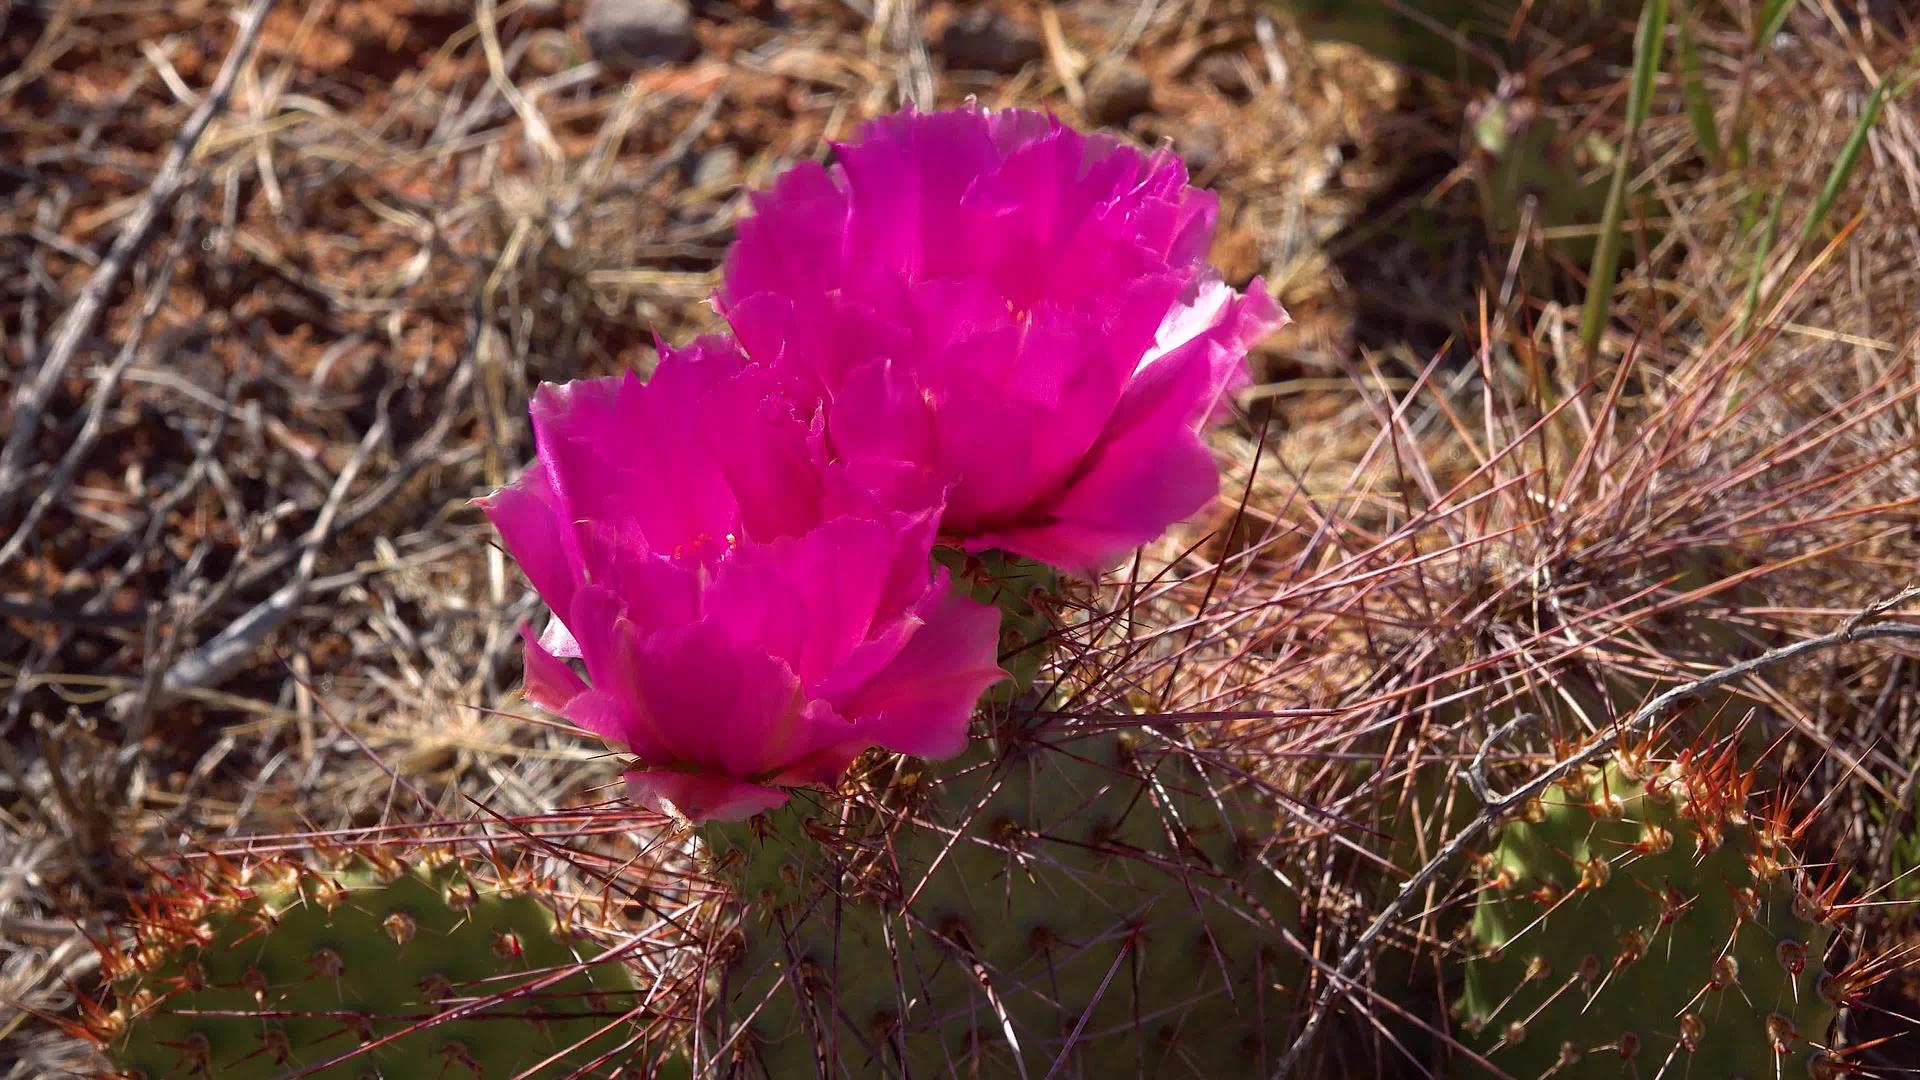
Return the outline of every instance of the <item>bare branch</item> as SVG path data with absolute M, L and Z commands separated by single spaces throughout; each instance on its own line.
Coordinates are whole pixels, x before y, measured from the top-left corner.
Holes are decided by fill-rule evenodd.
M 66 369 L 104 311 L 110 294 L 145 244 L 159 218 L 189 182 L 187 168 L 197 145 L 214 118 L 224 111 L 229 96 L 256 47 L 263 26 L 275 0 L 254 0 L 241 18 L 235 43 L 205 98 L 178 132 L 156 177 L 114 241 L 107 254 L 55 328 L 48 351 L 35 372 L 23 376 L 13 403 L 9 436 L 0 451 L 0 513 L 5 513 L 22 489 L 23 458 L 38 429 L 40 417 Z

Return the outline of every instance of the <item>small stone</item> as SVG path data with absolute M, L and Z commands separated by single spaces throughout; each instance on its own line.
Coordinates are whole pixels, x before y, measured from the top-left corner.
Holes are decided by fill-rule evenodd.
M 1097 65 L 1085 81 L 1086 107 L 1089 119 L 1094 123 L 1104 125 L 1119 125 L 1147 110 L 1151 102 L 1151 81 L 1144 69 L 1129 59 L 1113 59 Z
M 722 144 L 702 153 L 695 160 L 689 175 L 691 186 L 701 189 L 716 189 L 728 187 L 736 183 L 741 170 L 742 158 L 738 149 L 728 144 Z
M 1015 73 L 1045 55 L 1040 41 L 1031 30 L 991 8 L 976 7 L 955 16 L 940 35 L 938 47 L 950 67 L 1008 74 Z
M 590 51 L 596 59 L 612 68 L 634 68 L 686 60 L 694 54 L 697 44 L 692 33 L 691 10 L 687 0 L 589 0 L 581 20 L 581 26 Z

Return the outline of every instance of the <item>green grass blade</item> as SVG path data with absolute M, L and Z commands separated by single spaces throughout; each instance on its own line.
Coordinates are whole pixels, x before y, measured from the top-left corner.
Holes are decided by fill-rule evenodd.
M 1795 245 L 1802 246 L 1819 230 L 1847 185 L 1888 96 L 1893 93 L 1904 94 L 1919 76 L 1908 76 L 1898 82 L 1890 75 L 1883 78 L 1868 99 L 1798 233 Z M 1765 264 L 1775 240 L 1782 204 L 1780 193 L 1776 192 L 1751 266 L 1739 334 L 1744 337 L 1761 305 L 1761 289 Z
M 1654 82 L 1660 68 L 1668 10 L 1667 0 L 1647 0 L 1642 12 L 1635 43 L 1635 60 L 1627 103 L 1627 126 L 1615 162 L 1595 253 L 1592 260 L 1581 323 L 1581 341 L 1588 358 L 1596 352 L 1609 312 L 1621 252 L 1628 177 L 1638 133 L 1650 110 Z
M 1646 0 L 1636 37 L 1634 66 L 1628 100 L 1628 138 L 1634 137 L 1650 112 L 1654 84 L 1660 69 L 1669 9 L 1668 0 Z
M 1767 0 L 1756 28 L 1756 35 L 1751 45 L 1756 56 L 1764 54 L 1773 40 L 1780 32 L 1791 12 L 1794 0 Z
M 1721 147 L 1711 98 L 1705 83 L 1704 69 L 1699 56 L 1693 32 L 1694 15 L 1691 3 L 1682 2 L 1676 19 L 1678 53 L 1683 95 L 1688 116 L 1704 159 L 1711 165 L 1717 165 L 1721 157 Z
M 1803 243 L 1818 230 L 1849 181 L 1895 80 L 1884 76 L 1866 103 L 1800 230 L 1798 241 Z M 1902 88 L 1912 83 L 1911 77 L 1903 81 Z
M 1776 190 L 1750 262 L 1743 311 L 1737 335 L 1744 338 L 1758 307 L 1767 262 L 1776 239 L 1778 226 L 1784 204 L 1783 191 Z

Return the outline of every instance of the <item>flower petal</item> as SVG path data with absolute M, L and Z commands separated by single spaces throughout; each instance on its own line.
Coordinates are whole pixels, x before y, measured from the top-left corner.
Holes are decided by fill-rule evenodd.
M 589 689 L 587 683 L 567 664 L 534 639 L 530 626 L 523 624 L 519 630 L 524 642 L 525 692 L 529 700 L 548 713 L 561 714 L 575 697 Z
M 1044 520 L 968 537 L 964 545 L 972 552 L 998 548 L 1048 563 L 1074 574 L 1094 575 L 1117 564 L 1133 550 L 1159 537 L 1169 526 L 1201 510 L 1218 492 L 1218 468 L 1204 441 L 1185 423 L 1168 423 L 1155 428 L 1138 428 L 1098 449 L 1089 471 L 1072 486 Z
M 739 508 L 721 470 L 700 438 L 695 402 L 707 379 L 663 358 L 663 384 L 659 389 L 640 382 L 635 374 L 542 387 L 533 404 L 537 447 L 562 498 L 560 508 L 569 521 L 588 521 L 657 552 L 693 554 L 738 527 Z
M 781 806 L 790 795 L 787 790 L 707 773 L 681 772 L 669 770 L 630 770 L 624 774 L 627 798 L 639 806 L 658 810 L 669 808 L 697 824 L 709 821 L 741 821 Z
M 1006 676 L 997 663 L 999 611 L 955 593 L 942 576 L 923 616 L 924 623 L 889 665 L 856 690 L 838 711 L 857 720 L 862 736 L 873 743 L 896 752 L 936 758 L 951 757 L 965 748 L 971 715 L 985 689 Z
M 477 501 L 500 536 L 504 549 L 520 566 L 543 601 L 555 612 L 567 612 L 583 573 L 578 543 L 550 500 L 554 498 L 543 463 L 530 467 L 519 481 Z
M 655 735 L 671 758 L 653 763 L 696 768 L 739 778 L 773 773 L 790 760 L 815 750 L 822 741 L 811 729 L 800 681 L 785 661 L 732 637 L 732 628 L 716 622 L 702 622 L 634 639 L 634 689 Z
M 735 640 L 784 660 L 809 690 L 827 676 L 861 644 L 872 637 L 901 538 L 893 522 L 843 517 L 801 536 L 741 549 L 721 566 L 706 597 L 708 619 Z M 925 590 L 925 548 L 920 555 L 921 588 Z
M 828 440 L 836 455 L 851 461 L 933 461 L 935 454 L 935 419 L 932 407 L 910 367 L 882 359 L 850 372 L 835 393 L 828 428 Z

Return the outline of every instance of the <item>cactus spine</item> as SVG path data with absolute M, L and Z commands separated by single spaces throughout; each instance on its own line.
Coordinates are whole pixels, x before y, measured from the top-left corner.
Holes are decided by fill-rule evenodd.
M 744 1055 L 768 1076 L 808 1075 L 822 1062 L 857 1074 L 944 1075 L 954 1068 L 1017 1076 L 1015 1058 L 1042 1072 L 1062 1056 L 1074 1066 L 1061 1075 L 1228 1075 L 1256 1069 L 1283 1050 L 1297 970 L 1287 963 L 1280 929 L 1293 923 L 1292 899 L 1261 883 L 1272 879 L 1249 859 L 1244 838 L 1177 759 L 1149 761 L 1135 732 L 1108 732 L 1056 747 L 1020 746 L 999 759 L 985 751 L 953 763 L 937 781 L 906 772 L 885 789 L 886 810 L 795 802 L 745 825 L 709 826 L 705 833 L 717 869 L 747 899 L 722 996 L 733 1019 L 745 1021 Z
M 631 1033 L 618 1019 L 634 1007 L 632 979 L 618 963 L 582 964 L 602 951 L 542 901 L 538 883 L 493 881 L 452 857 L 430 853 L 407 861 L 356 856 L 336 870 L 280 859 L 246 867 L 204 862 L 144 903 L 132 949 L 106 953 L 116 1007 L 98 1022 L 106 1054 L 123 1077 L 253 1080 L 305 1069 L 318 1078 L 507 1076 L 540 1066 L 566 1076 L 621 1048 Z
M 1740 774 L 1730 752 L 1705 761 L 1688 754 L 1664 765 L 1632 752 L 1569 777 L 1505 827 L 1497 849 L 1484 859 L 1485 880 L 1471 928 L 1482 954 L 1468 962 L 1460 1011 L 1470 1044 L 1513 1077 L 1614 1077 L 1626 1074 L 1766 1078 L 1818 1074 L 1836 1010 L 1825 965 L 1831 907 L 1803 890 L 1803 872 L 1787 845 L 1793 831 L 1776 818 L 1747 816 L 1748 774 Z
M 915 763 L 880 762 L 841 796 L 796 799 L 747 823 L 708 826 L 702 831 L 715 871 L 744 903 L 715 989 L 717 1044 L 736 1048 L 731 1068 L 747 1075 L 1014 1075 L 1107 1076 L 1256 1075 L 1285 1049 L 1300 972 L 1282 934 L 1297 923 L 1296 903 L 1255 856 L 1250 819 L 1208 785 L 1185 754 L 1166 752 L 1150 732 L 1014 722 L 1005 707 L 1041 664 L 1033 644 L 1052 632 L 1046 595 L 1057 586 L 1045 568 L 993 555 L 968 565 L 964 586 L 1003 609 L 1003 652 L 1017 679 L 987 700 L 998 730 L 968 754 L 925 771 Z

